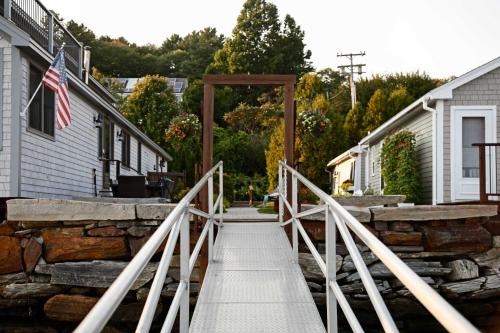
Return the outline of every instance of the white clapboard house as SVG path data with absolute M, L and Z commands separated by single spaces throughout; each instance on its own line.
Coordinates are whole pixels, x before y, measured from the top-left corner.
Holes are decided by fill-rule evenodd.
M 483 178 L 485 192 L 494 194 L 486 196 L 488 200 L 498 200 L 497 192 L 500 186 L 499 149 L 500 122 L 496 112 L 500 105 L 500 56 L 430 91 L 363 138 L 359 143 L 360 154 L 356 157 L 355 179 L 355 190 L 362 191 L 369 189 L 376 194 L 382 194 L 384 190 L 384 182 L 381 173 L 381 162 L 380 153 L 385 138 L 396 130 L 407 129 L 416 134 L 416 147 L 423 202 L 437 204 L 480 200 L 480 182 Z M 479 148 L 481 144 L 486 145 L 484 157 L 480 159 Z M 480 161 L 483 161 L 484 173 L 480 172 Z
M 114 100 L 104 87 L 91 77 L 86 79 L 83 63 L 83 47 L 52 15 L 39 1 L 2 1 L 0 3 L 0 78 L 1 85 L 0 106 L 0 199 L 16 197 L 43 198 L 67 198 L 96 196 L 105 193 L 109 194 L 110 182 L 116 180 L 117 175 L 146 175 L 148 171 L 158 170 L 161 163 L 165 173 L 172 157 L 122 116 L 114 106 Z M 25 116 L 20 115 L 52 61 L 59 48 L 65 42 L 65 59 L 68 76 L 72 119 L 71 126 L 60 130 L 55 125 L 56 98 L 53 91 L 43 86 L 32 102 Z

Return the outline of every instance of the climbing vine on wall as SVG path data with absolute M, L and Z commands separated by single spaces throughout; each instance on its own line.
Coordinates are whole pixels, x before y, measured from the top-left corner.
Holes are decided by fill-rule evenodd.
M 384 145 L 381 152 L 382 168 L 382 175 L 385 183 L 384 194 L 395 194 L 406 195 L 406 201 L 418 203 L 421 197 L 420 196 L 421 191 L 418 172 L 418 167 L 416 149 L 416 141 L 415 134 L 408 130 L 402 130 L 387 137 L 384 141 Z

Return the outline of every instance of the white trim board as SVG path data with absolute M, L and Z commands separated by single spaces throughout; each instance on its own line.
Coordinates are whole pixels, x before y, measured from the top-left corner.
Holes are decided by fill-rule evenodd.
M 473 106 L 469 105 L 465 106 L 456 105 L 450 107 L 450 180 L 450 198 L 452 202 L 463 200 L 470 200 L 464 197 L 460 198 L 457 198 L 456 188 L 457 172 L 455 162 L 457 153 L 454 140 L 457 130 L 456 117 L 457 113 L 461 113 L 463 115 L 475 116 L 474 111 L 478 112 L 477 116 L 481 116 L 488 117 L 488 111 L 492 113 L 493 120 L 490 125 L 491 136 L 496 143 L 497 139 L 497 109 L 496 105 L 477 105 Z M 486 120 L 485 125 L 485 130 L 488 131 L 488 123 Z M 493 181 L 496 185 L 496 174 Z
M 436 103 L 436 124 L 437 128 L 436 135 L 437 133 L 436 142 L 436 179 L 436 203 L 444 203 L 444 101 L 439 99 Z

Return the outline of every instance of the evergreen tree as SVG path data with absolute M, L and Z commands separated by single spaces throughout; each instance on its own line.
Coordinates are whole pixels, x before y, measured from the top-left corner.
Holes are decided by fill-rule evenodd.
M 384 121 L 387 120 L 399 112 L 412 103 L 415 99 L 409 95 L 407 90 L 404 86 L 396 89 L 392 91 L 389 95 L 387 102 L 387 112 Z
M 365 131 L 371 131 L 377 128 L 383 123 L 386 118 L 387 102 L 387 96 L 385 92 L 381 89 L 377 89 L 369 100 L 363 124 Z
M 209 71 L 215 73 L 242 74 L 250 73 L 255 74 L 273 73 L 280 74 L 295 74 L 300 75 L 310 70 L 311 66 L 308 60 L 311 55 L 310 51 L 304 51 L 305 45 L 303 41 L 304 33 L 291 16 L 287 15 L 284 20 L 283 27 L 279 19 L 277 7 L 273 4 L 269 3 L 264 0 L 247 0 L 244 4 L 239 16 L 231 38 L 226 39 L 223 48 L 216 52 L 213 63 L 209 66 Z
M 355 106 L 347 113 L 344 124 L 344 130 L 348 138 L 350 146 L 356 145 L 362 137 L 366 134 L 364 130 L 363 124 L 363 120 L 365 115 L 365 111 L 363 107 L 360 102 L 356 102 Z

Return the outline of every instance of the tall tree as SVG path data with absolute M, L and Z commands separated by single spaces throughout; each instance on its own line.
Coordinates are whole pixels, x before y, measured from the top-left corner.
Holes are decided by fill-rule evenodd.
M 86 46 L 90 46 L 92 47 L 95 45 L 96 37 L 95 33 L 83 24 L 80 24 L 74 21 L 75 20 L 71 20 L 67 22 L 66 27 L 77 40 L 82 43 Z
M 305 45 L 303 41 L 304 33 L 291 16 L 287 15 L 283 24 L 279 20 L 278 11 L 276 6 L 264 0 L 247 0 L 244 4 L 239 16 L 231 38 L 226 39 L 223 49 L 216 52 L 214 61 L 209 68 L 209 72 L 230 73 L 228 74 L 247 73 L 259 74 L 268 73 L 293 74 L 301 75 L 311 69 L 309 59 L 311 55 L 310 51 L 304 51 Z
M 383 123 L 386 118 L 387 100 L 387 96 L 385 92 L 381 89 L 377 89 L 369 100 L 365 116 L 363 123 L 366 131 L 371 131 L 375 129 Z
M 365 115 L 365 111 L 363 107 L 360 102 L 356 102 L 355 106 L 347 113 L 344 124 L 344 130 L 348 138 L 350 146 L 357 144 L 362 137 L 366 134 L 364 130 L 363 124 L 363 120 Z
M 222 47 L 224 38 L 222 34 L 218 34 L 215 28 L 209 27 L 199 31 L 194 31 L 184 37 L 175 34 L 165 40 L 160 49 L 162 66 L 161 71 L 168 75 L 172 75 L 180 77 L 186 77 L 191 80 L 201 78 L 207 67 L 213 60 L 215 52 Z

